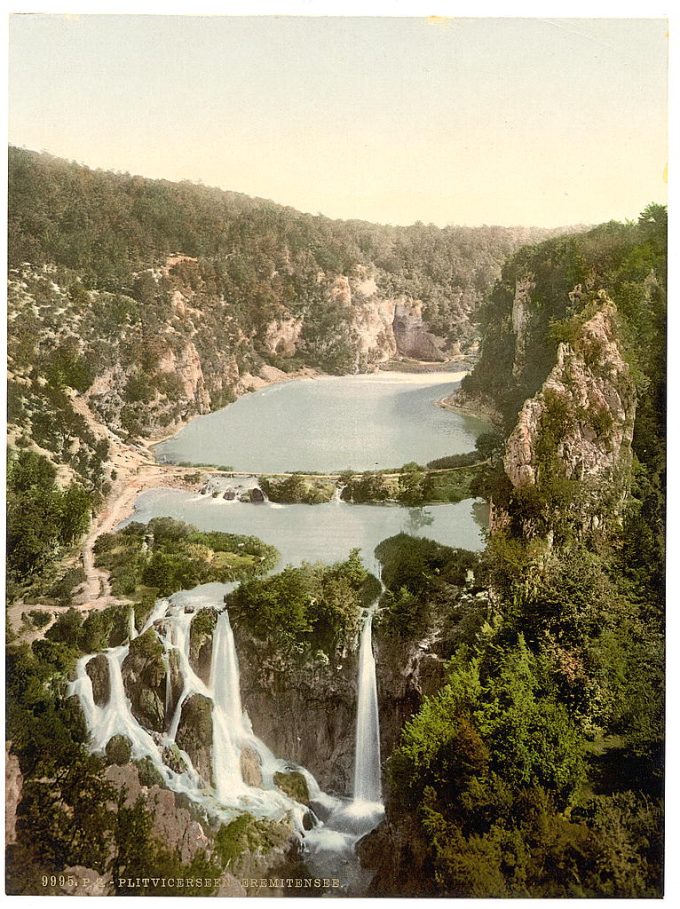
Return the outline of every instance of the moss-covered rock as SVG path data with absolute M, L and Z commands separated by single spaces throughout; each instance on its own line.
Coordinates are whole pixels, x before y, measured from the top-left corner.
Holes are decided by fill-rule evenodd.
M 302 773 L 298 771 L 287 771 L 274 773 L 274 783 L 279 789 L 291 798 L 300 803 L 308 806 L 310 801 L 310 796 L 306 780 Z
M 174 743 L 163 749 L 162 756 L 164 764 L 176 773 L 181 774 L 187 770 L 187 764 L 178 747 Z
M 140 784 L 149 788 L 153 786 L 165 787 L 165 780 L 154 764 L 150 757 L 147 756 L 139 760 L 133 762 L 138 771 Z
M 217 611 L 210 606 L 199 611 L 194 617 L 191 623 L 189 660 L 192 667 L 199 677 L 207 684 L 209 683 L 212 658 L 212 640 L 217 618 Z
M 167 671 L 164 647 L 154 629 L 150 628 L 143 634 L 133 640 L 130 645 L 129 652 L 122 665 L 122 675 L 126 694 L 130 701 L 132 712 L 135 717 L 145 728 L 161 732 L 165 730 L 165 692 L 167 680 Z
M 182 704 L 181 716 L 176 737 L 176 744 L 189 755 L 195 769 L 206 782 L 212 785 L 213 778 L 212 771 L 212 745 L 213 741 L 212 710 L 213 705 L 210 699 L 200 694 L 194 694 Z
M 111 690 L 110 685 L 110 678 L 108 660 L 104 654 L 98 654 L 86 664 L 86 671 L 91 680 L 92 686 L 93 698 L 96 705 L 100 707 L 104 706 L 109 702 Z
M 132 752 L 132 743 L 128 737 L 121 735 L 114 735 L 108 742 L 105 749 L 106 761 L 111 764 L 124 765 L 130 761 Z

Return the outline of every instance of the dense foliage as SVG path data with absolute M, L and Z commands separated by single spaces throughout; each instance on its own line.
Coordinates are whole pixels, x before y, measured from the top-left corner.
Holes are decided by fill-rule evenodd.
M 459 597 L 460 635 L 451 635 L 447 683 L 409 722 L 388 765 L 391 791 L 388 813 L 420 840 L 425 858 L 417 873 L 436 882 L 425 891 L 456 896 L 651 897 L 662 891 L 664 679 L 663 571 L 664 555 L 665 210 L 651 205 L 636 224 L 608 224 L 581 236 L 562 239 L 520 253 L 508 264 L 485 309 L 481 362 L 464 384 L 467 395 L 485 397 L 503 414 L 509 430 L 524 399 L 538 390 L 554 362 L 558 342 L 576 343 L 578 328 L 602 291 L 618 305 L 619 341 L 637 387 L 638 401 L 630 475 L 621 479 L 630 489 L 623 501 L 608 498 L 606 489 L 591 489 L 607 519 L 594 534 L 579 524 L 583 483 L 546 484 L 528 487 L 534 499 L 551 495 L 550 524 L 542 534 L 526 536 L 512 512 L 526 506 L 519 493 L 510 494 L 497 444 L 489 439 L 489 466 L 478 479 L 481 491 L 501 502 L 509 519 L 494 529 L 482 561 L 481 579 L 491 598 L 477 605 L 465 594 Z M 511 314 L 516 283 L 529 275 L 533 283 L 522 365 L 518 370 Z M 397 617 L 437 615 L 428 587 L 418 602 L 406 585 L 389 609 Z M 540 426 L 541 433 L 560 433 L 556 399 L 551 419 Z M 556 446 L 538 436 L 537 455 L 543 442 L 553 454 Z M 389 874 L 375 884 L 389 890 Z
M 240 580 L 271 571 L 278 559 L 278 552 L 274 548 L 253 537 L 217 532 L 201 532 L 183 522 L 159 516 L 145 525 L 133 522 L 117 533 L 100 535 L 95 545 L 95 565 L 109 570 L 113 594 L 134 595 L 142 588 L 156 596 L 166 596 L 176 591 L 215 581 L 222 582 Z
M 10 596 L 14 594 L 38 575 L 51 563 L 66 552 L 73 543 L 77 542 L 88 526 L 94 503 L 92 494 L 78 481 L 71 482 L 64 488 L 57 483 L 57 470 L 47 458 L 32 451 L 19 451 L 8 458 L 7 481 L 7 577 Z
M 9 154 L 9 267 L 25 262 L 50 263 L 81 272 L 86 286 L 118 291 L 132 288 L 132 275 L 176 252 L 208 261 L 213 282 L 239 307 L 250 307 L 254 323 L 273 314 L 277 306 L 319 304 L 318 274 L 348 274 L 358 265 L 377 265 L 386 289 L 393 294 L 406 294 L 425 300 L 434 331 L 450 332 L 459 312 L 473 309 L 494 281 L 505 258 L 523 244 L 544 238 L 550 231 L 528 228 L 438 228 L 420 223 L 404 229 L 355 221 L 337 221 L 298 212 L 268 201 L 188 183 L 177 183 L 98 171 L 14 147 Z M 341 316 L 330 308 L 322 316 L 328 323 L 328 330 L 321 328 L 318 337 L 336 338 Z M 131 296 L 140 298 L 140 287 Z
M 479 557 L 471 552 L 442 545 L 432 540 L 402 533 L 381 542 L 374 551 L 382 566 L 382 579 L 385 589 L 381 598 L 377 626 L 380 631 L 407 641 L 420 640 L 428 636 L 436 623 L 440 637 L 451 624 L 458 625 L 460 621 L 460 607 L 458 595 L 463 588 L 472 588 L 475 583 L 475 574 L 479 565 Z
M 258 646 L 258 661 L 264 671 L 265 664 L 281 672 L 319 656 L 326 662 L 339 651 L 356 645 L 362 609 L 378 596 L 379 589 L 377 580 L 367 572 L 355 549 L 345 562 L 328 565 L 320 564 L 286 568 L 278 574 L 244 583 L 235 591 L 227 595 L 226 601 L 236 632 L 245 632 Z

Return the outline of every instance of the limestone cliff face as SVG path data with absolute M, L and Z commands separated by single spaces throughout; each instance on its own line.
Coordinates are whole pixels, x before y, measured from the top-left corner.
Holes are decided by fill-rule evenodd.
M 405 642 L 383 634 L 378 627 L 374 637 L 380 716 L 381 755 L 383 762 L 389 757 L 398 743 L 404 724 L 419 710 L 424 697 L 434 694 L 445 683 L 445 659 L 437 653 L 431 641 Z
M 244 709 L 249 715 L 255 733 L 277 756 L 305 767 L 315 776 L 323 790 L 349 795 L 352 791 L 356 713 L 357 655 L 348 653 L 336 662 L 318 661 L 293 671 L 279 672 L 270 667 L 261 653 L 257 642 L 235 624 L 234 631 L 239 655 L 241 696 Z
M 175 375 L 180 380 L 184 397 L 189 401 L 195 403 L 197 410 L 203 412 L 210 408 L 210 396 L 206 388 L 203 373 L 202 362 L 194 343 L 189 341 L 180 351 L 178 356 L 173 350 L 168 350 L 159 362 L 158 367 L 158 372 Z
M 515 426 L 507 441 L 503 462 L 506 475 L 515 489 L 541 485 L 551 476 L 559 475 L 565 479 L 583 481 L 584 488 L 607 488 L 609 498 L 623 495 L 624 490 L 612 491 L 618 478 L 625 475 L 630 464 L 636 400 L 633 382 L 619 346 L 616 331 L 616 310 L 614 304 L 601 291 L 598 310 L 584 323 L 573 341 L 559 344 L 556 363 L 539 392 L 524 403 Z
M 294 356 L 297 351 L 303 326 L 303 320 L 299 318 L 282 318 L 270 322 L 267 326 L 265 334 L 264 343 L 271 354 L 286 357 Z
M 396 302 L 393 328 L 396 345 L 402 355 L 416 359 L 432 361 L 443 361 L 447 359 L 443 351 L 445 346 L 443 340 L 431 333 L 423 316 L 423 304 L 420 300 L 402 299 Z
M 257 734 L 277 755 L 307 768 L 316 778 L 323 789 L 342 795 L 352 794 L 356 735 L 358 656 L 357 651 L 344 653 L 335 663 L 317 662 L 286 673 L 263 669 L 264 661 L 257 656 L 257 643 L 235 625 L 235 634 L 239 656 L 242 701 Z M 376 630 L 374 638 L 380 718 L 381 754 L 384 762 L 394 750 L 404 723 L 418 710 L 424 696 L 435 693 L 444 682 L 445 661 L 427 642 L 405 643 L 386 637 Z

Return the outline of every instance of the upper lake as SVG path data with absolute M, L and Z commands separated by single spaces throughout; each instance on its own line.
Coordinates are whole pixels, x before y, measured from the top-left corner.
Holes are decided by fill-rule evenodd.
M 396 467 L 412 461 L 422 464 L 439 457 L 473 450 L 477 436 L 488 428 L 482 420 L 444 410 L 435 403 L 458 388 L 462 372 L 413 374 L 386 372 L 377 374 L 298 380 L 268 387 L 246 395 L 219 411 L 194 419 L 174 437 L 157 445 L 154 451 L 159 461 L 227 466 L 238 471 L 252 471 L 256 473 L 297 471 L 336 472 L 346 469 L 358 471 Z

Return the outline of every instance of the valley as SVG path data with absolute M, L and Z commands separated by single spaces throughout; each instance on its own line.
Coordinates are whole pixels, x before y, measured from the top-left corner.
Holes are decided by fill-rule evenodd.
M 391 227 L 325 219 L 223 191 L 110 174 L 14 148 L 10 153 L 8 584 L 10 789 L 16 794 L 8 863 L 11 892 L 36 893 L 38 871 L 87 875 L 97 893 L 126 895 L 130 878 L 157 873 L 200 880 L 200 894 L 245 895 L 244 880 L 337 879 L 320 888 L 330 895 L 415 896 L 651 896 L 660 894 L 663 766 L 663 666 L 665 209 L 650 205 L 635 222 L 575 230 Z

